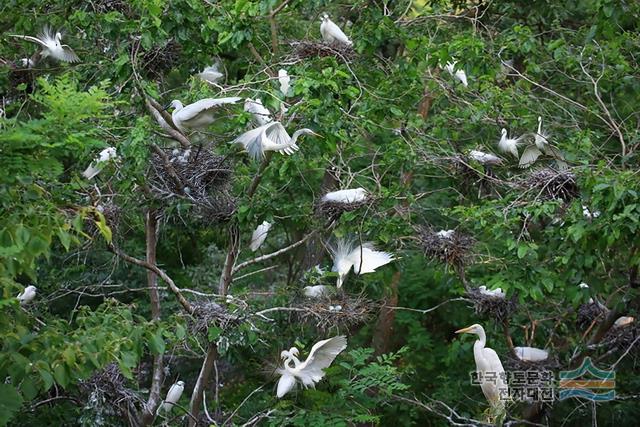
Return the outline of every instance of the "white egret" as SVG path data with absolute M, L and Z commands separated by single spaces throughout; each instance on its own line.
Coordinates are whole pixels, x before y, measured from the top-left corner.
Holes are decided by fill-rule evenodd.
M 504 368 L 497 354 L 493 349 L 486 347 L 486 335 L 483 327 L 479 324 L 475 324 L 466 328 L 455 331 L 456 334 L 464 333 L 468 333 L 477 335 L 479 339 L 474 343 L 474 356 L 478 377 L 483 393 L 493 408 L 504 409 L 504 402 L 508 396 L 508 390 Z
M 499 298 L 503 299 L 505 298 L 505 294 L 501 288 L 497 288 L 493 290 L 489 290 L 483 285 L 478 287 L 478 289 L 481 294 L 490 297 L 495 298 Z
M 516 355 L 520 360 L 530 362 L 544 361 L 544 360 L 548 359 L 549 353 L 547 350 L 531 347 L 514 347 L 514 351 Z
M 366 200 L 368 195 L 367 191 L 363 188 L 358 188 L 354 189 L 347 189 L 330 192 L 326 193 L 321 199 L 322 202 L 348 203 L 357 203 Z
M 583 205 L 582 206 L 583 215 L 586 219 L 591 220 L 600 216 L 601 212 L 599 211 L 595 211 L 591 212 L 589 208 L 587 206 Z
M 252 238 L 250 244 L 250 248 L 253 252 L 257 251 L 264 242 L 266 238 L 268 233 L 272 226 L 272 224 L 266 221 L 258 226 L 252 234 Z
M 36 62 L 34 59 L 28 58 L 21 58 L 20 61 L 22 67 L 30 69 L 36 66 Z
M 324 41 L 331 44 L 336 42 L 350 46 L 352 45 L 352 42 L 338 26 L 334 22 L 330 20 L 328 14 L 324 13 L 321 18 L 321 24 L 320 31 Z
M 465 72 L 462 68 L 455 69 L 455 65 L 457 64 L 457 61 L 452 62 L 447 62 L 446 66 L 444 68 L 448 71 L 450 75 L 454 76 L 457 79 L 466 87 L 468 87 L 467 77 Z
M 229 143 L 241 144 L 254 160 L 262 160 L 266 151 L 276 151 L 282 154 L 290 155 L 299 150 L 299 146 L 296 143 L 298 138 L 302 135 L 308 134 L 318 136 L 318 134 L 309 129 L 301 129 L 294 132 L 293 136 L 289 136 L 282 124 L 278 121 L 274 121 L 246 132 Z
M 495 165 L 499 165 L 503 163 L 503 159 L 495 155 L 477 150 L 471 150 L 469 153 L 469 157 L 483 165 L 489 165 L 487 166 Z
M 178 381 L 172 385 L 169 390 L 164 401 L 163 408 L 164 411 L 170 411 L 173 407 L 175 403 L 179 400 L 184 390 L 184 381 Z
M 635 318 L 631 316 L 624 316 L 620 317 L 614 322 L 613 327 L 620 328 L 625 327 L 629 325 L 635 321 Z
M 330 287 L 323 285 L 316 285 L 314 286 L 307 286 L 303 288 L 303 293 L 305 297 L 310 298 L 320 298 L 329 295 L 330 291 Z
M 297 381 L 305 388 L 311 387 L 315 389 L 315 384 L 319 382 L 325 375 L 323 370 L 330 366 L 337 355 L 347 347 L 347 341 L 345 336 L 337 336 L 332 338 L 317 342 L 312 348 L 305 362 L 301 362 L 295 357 L 299 354 L 297 348 L 293 347 L 288 351 L 281 352 L 281 357 L 284 361 L 284 367 L 276 370 L 281 376 L 278 382 L 276 395 L 281 398 L 295 387 Z M 290 366 L 292 362 L 295 366 Z
M 589 287 L 589 285 L 583 282 L 582 282 L 577 286 L 581 289 L 588 289 Z
M 498 144 L 498 147 L 501 152 L 506 152 L 511 153 L 514 157 L 519 158 L 517 145 L 518 146 L 521 140 L 523 139 L 525 135 L 521 136 L 517 138 L 508 138 L 507 131 L 504 127 L 501 131 L 501 137 Z
M 337 286 L 340 289 L 352 266 L 355 273 L 359 275 L 374 272 L 377 268 L 387 264 L 394 260 L 393 255 L 386 252 L 376 251 L 371 243 L 366 243 L 358 245 L 351 241 L 340 239 L 335 246 L 329 248 L 332 254 L 333 262 L 333 266 L 332 271 L 338 273 Z
M 534 134 L 534 145 L 531 145 L 525 148 L 520 158 L 519 166 L 523 168 L 531 166 L 539 157 L 543 153 L 555 159 L 559 169 L 564 171 L 568 167 L 561 152 L 549 143 L 549 134 L 542 129 L 542 117 L 538 116 L 538 126 L 537 130 Z
M 82 174 L 85 178 L 89 179 L 93 179 L 102 169 L 106 163 L 117 158 L 117 153 L 115 147 L 107 147 L 100 152 L 98 157 L 90 164 Z
M 288 95 L 290 88 L 290 83 L 291 79 L 286 70 L 281 68 L 278 72 L 278 78 L 280 86 L 280 90 L 285 97 Z
M 259 127 L 266 124 L 272 122 L 272 118 L 271 113 L 267 108 L 263 106 L 262 101 L 259 99 L 254 100 L 247 98 L 244 104 L 244 111 L 251 113 L 255 122 Z
M 212 66 L 208 66 L 201 72 L 196 75 L 204 81 L 213 84 L 217 84 L 218 81 L 224 77 L 224 75 L 219 69 L 218 64 L 213 64 Z
M 452 229 L 448 230 L 441 230 L 436 233 L 437 236 L 441 239 L 445 239 L 447 240 L 452 238 L 455 232 L 455 230 L 450 230 Z
M 216 109 L 225 105 L 238 103 L 242 99 L 238 97 L 229 97 L 225 98 L 220 98 L 216 99 L 212 98 L 203 99 L 191 104 L 184 106 L 180 100 L 173 100 L 169 105 L 175 109 L 172 113 L 172 119 L 177 128 L 184 133 L 190 130 L 204 129 L 216 120 L 214 113 Z
M 50 57 L 60 61 L 68 62 L 72 63 L 81 61 L 75 53 L 67 44 L 61 44 L 62 36 L 60 32 L 53 33 L 51 29 L 46 25 L 41 33 L 36 37 L 21 35 L 9 35 L 11 36 L 39 44 L 42 48 L 41 55 L 43 58 Z
M 28 285 L 23 291 L 18 294 L 17 298 L 19 301 L 21 306 L 22 305 L 26 305 L 33 301 L 34 300 L 36 296 L 37 288 L 32 285 Z

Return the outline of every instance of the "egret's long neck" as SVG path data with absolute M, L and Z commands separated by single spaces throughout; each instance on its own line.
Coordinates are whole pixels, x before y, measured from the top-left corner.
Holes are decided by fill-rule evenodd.
M 476 346 L 480 349 L 484 348 L 486 344 L 486 335 L 484 330 L 482 329 L 481 329 L 477 332 L 478 338 L 474 345 L 474 350 Z
M 301 129 L 294 132 L 289 143 L 291 145 L 295 144 L 298 138 L 305 133 L 305 129 Z

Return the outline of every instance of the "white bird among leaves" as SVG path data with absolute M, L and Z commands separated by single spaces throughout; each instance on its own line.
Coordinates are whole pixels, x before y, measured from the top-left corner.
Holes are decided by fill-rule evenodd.
M 229 104 L 235 104 L 242 99 L 238 97 L 228 97 L 224 98 L 211 98 L 203 99 L 191 104 L 184 106 L 180 100 L 173 100 L 169 105 L 175 109 L 172 113 L 172 119 L 176 127 L 184 133 L 190 130 L 197 130 L 205 128 L 216 121 L 215 110 Z
M 549 351 L 541 349 L 532 347 L 514 347 L 514 351 L 516 355 L 520 360 L 530 362 L 535 362 L 547 360 L 549 356 Z
M 71 63 L 81 61 L 75 53 L 68 45 L 61 43 L 62 35 L 60 32 L 53 33 L 51 29 L 47 26 L 45 26 L 42 33 L 35 37 L 23 35 L 11 35 L 9 36 L 36 43 L 42 47 L 41 55 L 43 58 L 50 57 L 57 60 Z
M 272 122 L 272 117 L 271 113 L 267 108 L 263 106 L 262 101 L 259 99 L 254 100 L 247 98 L 244 104 L 244 111 L 249 112 L 252 116 L 255 123 L 259 126 Z
M 290 89 L 290 83 L 291 79 L 286 70 L 281 68 L 278 72 L 278 77 L 280 88 L 280 90 L 285 97 L 288 96 Z
M 279 121 L 274 121 L 246 132 L 229 143 L 234 144 L 241 144 L 244 148 L 254 160 L 261 160 L 267 151 L 275 151 L 289 156 L 300 149 L 296 142 L 301 135 L 308 135 L 320 136 L 312 130 L 306 128 L 295 131 L 293 136 L 289 136 L 286 130 Z
M 300 383 L 305 388 L 311 387 L 315 389 L 315 384 L 319 382 L 325 375 L 324 369 L 328 368 L 339 353 L 346 349 L 347 345 L 347 340 L 345 336 L 338 336 L 317 342 L 312 348 L 306 360 L 302 362 L 296 357 L 300 354 L 297 348 L 293 347 L 289 350 L 285 350 L 281 352 L 281 357 L 284 361 L 284 366 L 276 371 L 280 376 L 277 386 L 277 397 L 280 398 L 295 388 L 296 383 Z
M 339 239 L 335 246 L 329 247 L 333 260 L 333 266 L 332 271 L 338 273 L 337 288 L 341 287 L 352 266 L 355 273 L 359 275 L 374 272 L 378 268 L 389 263 L 395 259 L 391 253 L 376 251 L 371 243 L 365 243 L 361 245 L 356 244 L 352 241 Z
M 467 78 L 465 71 L 461 68 L 456 69 L 455 65 L 457 64 L 457 61 L 452 62 L 447 62 L 446 66 L 444 67 L 449 73 L 449 74 L 453 76 L 460 81 L 463 85 L 463 86 L 468 87 L 468 83 Z
M 262 224 L 258 225 L 258 227 L 254 230 L 250 244 L 250 249 L 254 252 L 258 250 L 264 242 L 272 226 L 273 225 L 265 220 Z
M 477 150 L 471 150 L 469 153 L 469 157 L 483 165 L 491 166 L 494 165 L 500 165 L 503 163 L 503 159 L 495 155 Z
M 352 46 L 352 42 L 340 28 L 329 18 L 328 14 L 324 13 L 321 18 L 321 24 L 320 31 L 324 41 L 331 44 L 336 43 L 344 44 L 348 46 Z
M 305 297 L 310 298 L 320 298 L 328 295 L 331 291 L 331 287 L 324 285 L 316 285 L 314 286 L 307 286 L 303 288 L 303 293 Z
M 20 305 L 26 305 L 33 301 L 34 300 L 36 296 L 37 288 L 32 285 L 28 285 L 23 291 L 18 294 L 17 298 L 19 301 Z
M 523 139 L 525 135 L 521 136 L 517 138 L 508 138 L 507 131 L 504 127 L 501 131 L 501 137 L 498 144 L 498 147 L 501 152 L 507 152 L 511 154 L 517 158 L 519 157 L 518 150 L 517 146 L 519 145 L 521 140 Z
M 555 159 L 557 165 L 560 170 L 566 170 L 568 167 L 561 152 L 549 143 L 549 134 L 542 129 L 542 117 L 538 116 L 538 130 L 534 134 L 534 145 L 531 145 L 525 148 L 520 158 L 519 165 L 522 169 L 528 167 L 534 164 L 543 153 Z
M 93 179 L 97 174 L 101 172 L 106 163 L 117 158 L 117 153 L 115 147 L 107 147 L 100 152 L 98 157 L 90 164 L 82 174 L 85 178 L 89 179 Z
M 358 203 L 363 201 L 367 199 L 368 195 L 367 191 L 363 188 L 357 188 L 355 189 L 347 189 L 330 192 L 326 193 L 321 199 L 322 202 L 344 203 L 345 204 L 354 203 Z
M 172 385 L 169 390 L 167 394 L 162 407 L 164 411 L 169 411 L 173 408 L 174 404 L 178 402 L 184 390 L 184 381 L 178 381 Z
M 218 64 L 213 64 L 212 66 L 208 66 L 201 72 L 196 75 L 204 81 L 213 84 L 217 84 L 218 81 L 224 77 L 224 75 L 219 69 Z

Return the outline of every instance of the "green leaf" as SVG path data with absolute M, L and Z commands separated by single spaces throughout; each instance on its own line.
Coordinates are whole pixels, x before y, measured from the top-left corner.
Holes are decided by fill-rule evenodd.
M 20 408 L 23 402 L 23 398 L 11 384 L 0 383 L 0 426 L 6 425 L 14 416 Z

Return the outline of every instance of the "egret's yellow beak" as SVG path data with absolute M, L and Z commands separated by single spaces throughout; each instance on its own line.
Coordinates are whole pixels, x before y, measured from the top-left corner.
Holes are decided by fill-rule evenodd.
M 323 136 L 315 132 L 311 131 L 311 134 L 317 137 L 323 138 Z
M 467 328 L 460 329 L 454 332 L 457 334 L 470 332 L 469 331 L 471 330 L 471 327 L 467 327 Z

